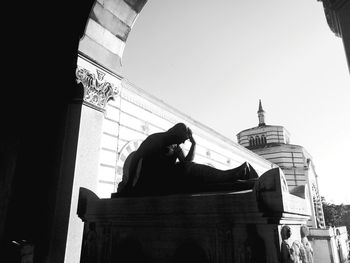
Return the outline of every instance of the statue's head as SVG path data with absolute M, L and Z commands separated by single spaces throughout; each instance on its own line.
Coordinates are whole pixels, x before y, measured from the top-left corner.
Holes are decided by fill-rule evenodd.
M 169 135 L 171 135 L 174 139 L 174 143 L 178 143 L 177 144 L 185 142 L 189 137 L 188 136 L 188 127 L 183 123 L 178 123 L 175 125 L 167 131 Z
M 306 237 L 309 233 L 308 227 L 306 225 L 302 225 L 300 228 L 300 234 L 302 238 Z
M 281 236 L 282 240 L 284 240 L 288 239 L 291 235 L 291 228 L 289 226 L 285 225 L 284 225 L 281 230 Z

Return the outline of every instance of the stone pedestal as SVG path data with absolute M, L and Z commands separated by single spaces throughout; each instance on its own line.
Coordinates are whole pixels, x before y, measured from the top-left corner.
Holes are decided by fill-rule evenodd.
M 330 262 L 335 263 L 340 263 L 347 262 L 349 253 L 347 245 L 348 239 L 347 234 L 346 227 L 333 228 L 331 227 L 322 229 L 318 228 L 311 228 L 310 231 L 309 239 L 314 251 L 314 261 L 318 263 L 326 263 Z
M 300 239 L 300 225 L 305 224 L 310 214 L 307 198 L 298 197 L 289 193 L 283 173 L 278 167 L 270 170 L 260 177 L 253 189 L 236 192 L 218 190 L 209 192 L 148 197 L 119 197 L 108 199 L 100 199 L 90 190 L 81 187 L 79 196 L 78 215 L 85 223 L 81 262 L 276 262 L 280 262 L 280 251 L 281 243 L 280 230 L 283 225 L 288 224 L 292 230 L 292 239 Z

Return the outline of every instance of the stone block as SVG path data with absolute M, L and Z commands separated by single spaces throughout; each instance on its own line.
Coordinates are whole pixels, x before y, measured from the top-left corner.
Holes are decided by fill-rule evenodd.
M 100 199 L 92 192 L 81 187 L 77 214 L 85 223 L 85 237 L 92 236 L 93 240 L 84 239 L 87 245 L 82 252 L 82 259 L 88 260 L 92 251 L 99 262 L 133 262 L 172 262 L 268 262 L 275 263 L 280 262 L 280 255 L 281 239 L 280 232 L 283 225 L 288 224 L 292 230 L 293 239 L 300 239 L 300 226 L 306 222 L 310 213 L 308 206 L 307 194 L 300 188 L 297 196 L 288 192 L 283 174 L 280 169 L 275 168 L 262 175 L 252 189 L 242 191 L 222 190 L 215 189 L 211 191 L 182 194 L 176 194 L 157 196 L 131 197 L 117 197 L 109 199 Z
M 90 16 L 91 20 L 92 19 L 109 31 L 124 42 L 125 42 L 129 33 L 131 29 L 128 25 L 98 3 L 96 3 L 94 7 Z
M 113 53 L 109 50 L 101 45 L 100 44 L 89 37 L 85 35 L 81 40 L 79 44 L 79 52 L 83 53 L 86 56 L 90 58 L 98 58 L 98 63 L 103 66 L 107 68 L 113 72 L 119 75 L 121 74 L 121 57 L 117 54 Z

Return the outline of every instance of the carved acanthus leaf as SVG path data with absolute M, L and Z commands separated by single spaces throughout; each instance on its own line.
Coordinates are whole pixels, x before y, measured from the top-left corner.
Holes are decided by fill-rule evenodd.
M 84 88 L 84 101 L 89 103 L 100 108 L 104 109 L 108 101 L 114 98 L 119 92 L 118 88 L 111 83 L 106 81 L 102 81 L 104 76 L 104 73 L 98 70 L 97 71 L 98 77 L 85 68 L 77 67 L 76 71 L 77 83 L 82 83 Z

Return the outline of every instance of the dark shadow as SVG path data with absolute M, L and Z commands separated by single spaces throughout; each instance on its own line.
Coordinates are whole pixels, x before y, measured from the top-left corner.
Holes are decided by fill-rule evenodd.
M 133 237 L 126 237 L 118 242 L 116 246 L 113 248 L 112 253 L 112 258 L 111 262 L 126 263 L 150 263 L 150 261 L 148 257 L 144 252 L 144 251 L 143 247 L 141 243 L 137 238 Z
M 171 262 L 174 263 L 209 263 L 209 261 L 205 252 L 202 247 L 197 244 L 197 243 L 190 241 L 189 241 L 180 245 L 177 249 L 175 253 Z
M 81 254 L 81 258 L 80 262 L 83 263 L 97 263 L 98 261 L 98 236 L 96 230 L 96 226 L 95 222 L 90 222 L 88 225 L 88 229 L 87 233 L 84 234 Z
M 9 249 L 7 245 L 14 240 L 30 240 L 35 244 L 34 262 L 45 262 L 49 256 L 50 251 L 57 252 L 56 262 L 63 262 L 65 238 L 63 230 L 60 245 L 53 248 L 49 242 L 58 238 L 52 236 L 56 205 L 59 201 L 56 194 L 59 190 L 59 184 L 65 179 L 60 177 L 59 170 L 62 153 L 62 142 L 65 136 L 64 124 L 66 120 L 68 103 L 72 100 L 72 92 L 76 88 L 75 73 L 79 40 L 84 32 L 86 22 L 94 0 L 78 0 L 74 1 L 47 2 L 39 1 L 21 1 L 12 18 L 16 20 L 4 28 L 3 34 L 7 40 L 3 42 L 6 55 L 3 56 L 5 68 L 3 75 L 3 90 L 2 95 L 4 99 L 1 104 L 2 120 L 2 135 L 0 139 L 1 154 L 8 157 L 1 174 L 6 180 L 6 185 L 0 187 L 1 191 L 4 187 L 7 194 L 0 202 L 1 207 L 5 206 L 4 213 L 0 213 L 0 239 L 1 253 Z M 7 2 L 2 6 L 3 10 L 14 10 L 14 3 Z M 68 199 L 65 210 L 69 211 L 70 204 Z M 67 228 L 67 222 L 62 222 L 62 229 Z M 68 182 L 66 189 L 72 189 Z M 67 178 L 70 183 L 73 178 Z
M 245 263 L 266 263 L 266 259 L 265 246 L 264 240 L 259 236 L 257 232 L 256 225 L 252 224 L 248 224 L 246 229 L 247 233 L 247 238 L 244 243 L 243 246 L 243 250 L 241 251 L 240 258 L 240 262 Z

